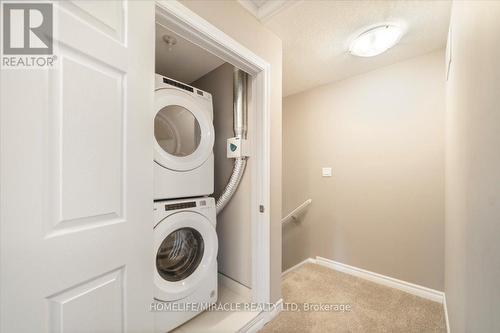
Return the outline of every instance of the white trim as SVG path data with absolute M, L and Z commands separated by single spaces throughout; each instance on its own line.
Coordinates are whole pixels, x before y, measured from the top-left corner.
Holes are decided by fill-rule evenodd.
M 248 112 L 254 119 L 255 128 L 252 149 L 253 156 L 252 189 L 252 274 L 252 301 L 258 303 L 270 303 L 270 296 L 270 166 L 270 122 L 271 112 L 270 108 L 271 70 L 270 64 L 214 26 L 210 23 L 177 1 L 169 0 L 156 0 L 156 20 L 168 28 L 191 42 L 212 53 L 223 60 L 247 72 L 251 76 L 252 102 Z M 258 212 L 261 204 L 265 208 L 263 213 Z
M 433 301 L 443 304 L 445 296 L 443 292 L 432 289 L 383 275 L 345 264 L 317 256 L 315 262 L 320 265 L 342 272 L 368 280 L 380 284 L 393 288 Z
M 448 313 L 446 297 L 443 293 L 443 303 L 445 318 L 446 327 L 447 333 L 450 333 L 450 329 Z
M 315 262 L 317 261 L 312 258 L 308 258 L 289 268 L 283 272 L 282 271 L 282 276 L 284 276 L 290 272 L 298 268 L 307 263 L 317 263 Z
M 274 0 L 272 1 L 268 1 L 264 3 L 260 8 L 259 6 L 258 14 L 258 18 L 261 22 L 265 22 L 269 20 L 274 16 L 278 14 L 291 6 L 301 2 L 301 0 Z
M 248 323 L 237 332 L 239 333 L 256 333 L 260 331 L 264 326 L 266 324 L 272 320 L 282 311 L 283 305 L 283 299 L 279 299 L 276 303 L 273 304 L 271 311 L 264 311 L 260 313 L 253 320 Z
M 270 251 L 270 231 L 271 227 L 270 222 L 270 133 L 270 91 L 271 87 L 270 76 L 270 66 L 252 80 L 252 91 L 255 92 L 255 96 L 252 100 L 250 111 L 253 116 L 253 122 L 256 126 L 255 135 L 252 140 L 252 152 L 255 161 L 260 161 L 260 163 L 254 163 L 252 175 L 252 201 L 251 205 L 252 209 L 252 290 L 253 294 L 252 301 L 259 303 L 267 303 L 271 302 L 270 279 L 270 260 L 271 256 Z M 264 208 L 263 212 L 258 211 L 261 204 Z
M 279 0 L 265 1 L 262 5 L 258 6 L 250 0 L 238 0 L 239 4 L 247 10 L 260 21 L 263 22 L 270 20 L 274 16 L 288 8 L 293 5 L 300 3 L 303 0 Z
M 250 0 L 238 0 L 238 3 L 248 11 L 254 16 L 258 19 L 259 19 L 258 14 L 259 8 L 255 3 Z

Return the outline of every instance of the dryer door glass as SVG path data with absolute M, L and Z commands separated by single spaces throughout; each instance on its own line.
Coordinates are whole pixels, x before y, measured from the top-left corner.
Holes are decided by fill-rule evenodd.
M 168 105 L 160 110 L 155 116 L 154 125 L 154 134 L 157 141 L 161 148 L 166 152 L 172 155 L 180 157 L 187 156 L 193 153 L 198 147 L 200 143 L 201 135 L 200 127 L 197 118 L 187 109 L 178 105 Z
M 156 258 L 156 267 L 158 272 L 162 278 L 170 282 L 174 282 L 182 280 L 191 275 L 196 269 L 202 260 L 204 251 L 204 242 L 200 233 L 193 228 L 185 227 L 176 230 L 168 235 L 161 244 L 158 250 Z

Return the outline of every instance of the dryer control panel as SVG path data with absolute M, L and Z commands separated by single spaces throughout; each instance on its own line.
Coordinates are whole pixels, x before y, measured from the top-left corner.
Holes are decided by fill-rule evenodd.
M 211 94 L 205 91 L 198 89 L 194 87 L 175 80 L 173 79 L 156 74 L 156 82 L 155 86 L 157 90 L 158 89 L 161 88 L 160 83 L 174 87 L 178 89 L 181 89 L 187 92 L 196 97 L 203 97 L 204 99 L 211 100 L 212 98 Z

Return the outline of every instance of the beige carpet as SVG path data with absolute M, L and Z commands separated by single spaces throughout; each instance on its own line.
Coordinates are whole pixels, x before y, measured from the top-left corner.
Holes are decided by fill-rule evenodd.
M 282 287 L 283 298 L 285 303 L 309 303 L 350 304 L 353 308 L 348 312 L 333 311 L 311 312 L 302 312 L 283 311 L 273 320 L 265 326 L 261 332 L 398 332 L 416 332 L 421 333 L 446 332 L 443 308 L 441 304 L 434 302 L 391 288 L 387 287 L 318 265 L 308 263 L 291 272 L 284 276 Z

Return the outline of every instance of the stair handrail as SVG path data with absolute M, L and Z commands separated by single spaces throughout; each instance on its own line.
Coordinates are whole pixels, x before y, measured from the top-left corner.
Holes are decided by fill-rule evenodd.
M 281 220 L 282 224 L 284 224 L 292 220 L 297 220 L 299 213 L 301 212 L 308 206 L 312 203 L 312 199 L 308 199 L 296 208 L 293 210 Z

